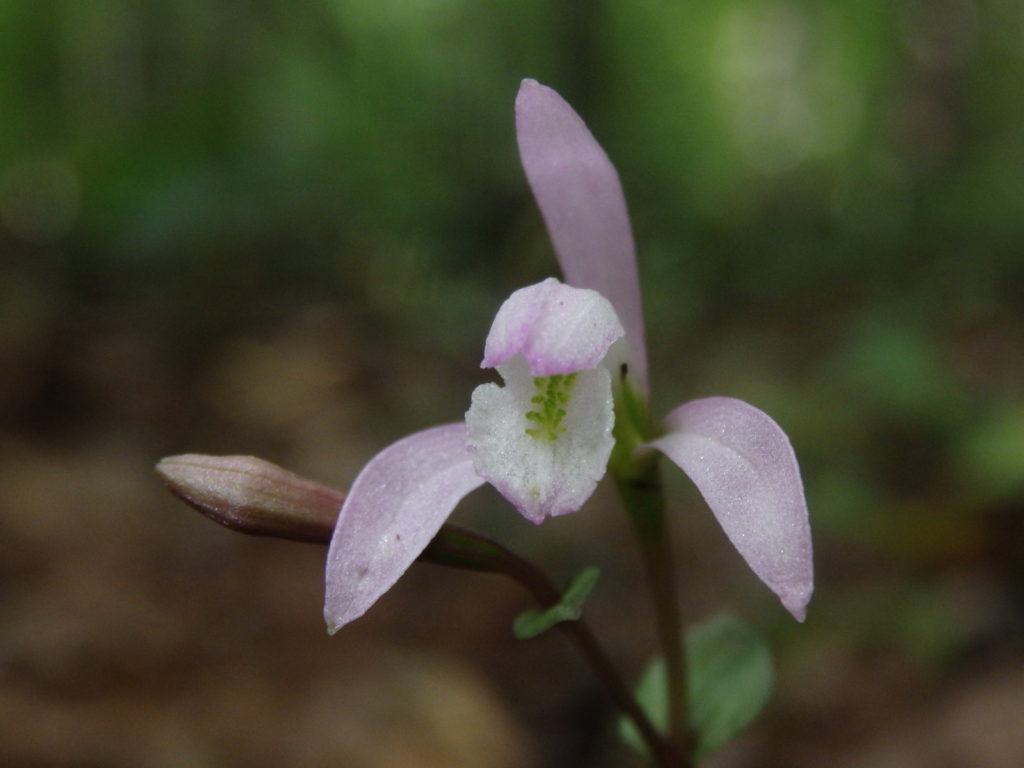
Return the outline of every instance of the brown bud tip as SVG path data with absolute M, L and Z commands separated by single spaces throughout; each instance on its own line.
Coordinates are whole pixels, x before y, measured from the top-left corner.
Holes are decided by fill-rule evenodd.
M 346 497 L 344 493 L 304 478 L 259 458 L 243 456 L 215 456 L 187 454 L 162 459 L 155 468 L 173 493 L 206 516 L 227 527 L 250 534 L 272 536 L 294 540 L 322 543 L 329 543 L 341 505 Z

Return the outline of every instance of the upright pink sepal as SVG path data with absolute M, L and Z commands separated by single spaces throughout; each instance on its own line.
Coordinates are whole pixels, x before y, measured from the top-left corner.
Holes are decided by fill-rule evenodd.
M 689 402 L 673 410 L 664 421 L 669 433 L 649 445 L 662 451 L 693 480 L 732 543 L 754 571 L 798 621 L 803 621 L 813 590 L 813 557 L 808 512 L 796 457 L 785 433 L 768 415 L 746 403 L 732 398 L 713 397 Z
M 595 368 L 603 359 L 612 343 L 623 335 L 623 329 L 610 302 L 596 291 L 567 286 L 552 277 L 540 283 L 515 291 L 500 307 L 487 338 L 482 367 L 495 368 L 520 353 L 526 361 L 532 376 L 539 377 L 570 373 Z
M 571 285 L 596 290 L 611 301 L 624 327 L 628 344 L 623 361 L 628 364 L 630 375 L 645 393 L 647 386 L 647 367 L 642 308 L 633 237 L 625 200 L 617 172 L 582 120 L 556 91 L 529 79 L 522 82 L 515 104 L 517 136 L 522 164 L 546 225 L 566 281 Z
M 433 428 L 408 436 L 386 448 L 372 459 L 358 475 L 341 510 L 329 549 L 326 570 L 326 596 L 324 614 L 330 634 L 360 616 L 396 582 L 427 546 L 461 499 L 484 482 L 474 471 L 471 459 L 465 448 L 466 424 L 458 423 Z

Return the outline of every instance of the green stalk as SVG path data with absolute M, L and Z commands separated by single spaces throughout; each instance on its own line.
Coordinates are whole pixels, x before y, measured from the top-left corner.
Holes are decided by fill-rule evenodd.
M 683 756 L 691 753 L 692 741 L 688 717 L 688 699 L 685 649 L 682 632 L 682 622 L 678 605 L 671 540 L 663 507 L 663 495 L 656 464 L 651 460 L 650 467 L 642 476 L 619 479 L 618 488 L 637 538 L 653 603 L 658 640 L 665 663 L 668 694 L 668 730 L 669 738 Z M 688 756 L 678 766 L 690 765 Z
M 694 740 L 689 724 L 686 657 L 675 577 L 675 568 L 670 531 L 664 511 L 664 496 L 656 453 L 639 448 L 651 439 L 652 434 L 645 400 L 634 394 L 627 383 L 623 382 L 616 393 L 615 446 L 610 464 L 624 506 L 637 539 L 653 604 L 658 641 L 665 663 L 668 698 L 668 740 L 676 751 L 677 761 L 674 765 L 684 768 L 691 766 Z
M 471 570 L 504 574 L 519 583 L 544 609 L 557 604 L 563 595 L 538 568 L 495 542 L 456 526 L 445 525 L 420 557 L 422 561 Z M 561 622 L 555 626 L 574 647 L 604 687 L 609 695 L 624 715 L 632 721 L 658 768 L 679 768 L 687 763 L 680 762 L 679 753 L 658 731 L 624 682 L 588 625 L 581 620 Z

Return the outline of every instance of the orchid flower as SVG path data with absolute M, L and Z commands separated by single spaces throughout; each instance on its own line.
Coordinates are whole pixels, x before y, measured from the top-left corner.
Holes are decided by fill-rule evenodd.
M 524 80 L 516 101 L 516 128 L 522 164 L 548 230 L 566 283 L 551 278 L 513 293 L 499 309 L 486 340 L 482 368 L 496 368 L 504 384 L 483 384 L 474 391 L 465 421 L 436 427 L 403 438 L 376 455 L 358 475 L 341 509 L 327 556 L 325 617 L 331 633 L 360 616 L 395 583 L 432 540 L 462 498 L 488 481 L 531 523 L 579 510 L 605 473 L 617 439 L 638 410 L 645 414 L 648 388 L 644 325 L 633 237 L 622 188 L 614 167 L 583 121 L 555 91 L 532 80 Z M 808 515 L 797 461 L 785 432 L 765 413 L 735 398 L 711 397 L 682 404 L 666 416 L 660 436 L 651 439 L 638 427 L 626 447 L 632 456 L 658 450 L 690 476 L 735 548 L 795 618 L 802 621 L 813 589 L 812 552 Z

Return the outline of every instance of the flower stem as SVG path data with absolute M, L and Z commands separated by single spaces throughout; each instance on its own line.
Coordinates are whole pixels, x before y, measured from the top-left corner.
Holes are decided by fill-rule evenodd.
M 561 600 L 561 593 L 537 567 L 493 541 L 452 525 L 445 525 L 421 556 L 421 560 L 459 568 L 504 574 L 519 583 L 543 608 L 553 606 Z M 609 695 L 625 716 L 631 720 L 644 742 L 655 764 L 661 768 L 679 768 L 685 765 L 675 747 L 667 742 L 655 727 L 625 684 L 589 626 L 581 619 L 557 623 L 556 627 L 570 642 L 605 688 Z
M 688 700 L 686 658 L 675 580 L 674 562 L 668 525 L 664 512 L 662 487 L 656 459 L 651 455 L 634 460 L 628 474 L 618 474 L 619 492 L 637 536 L 653 601 L 658 638 L 665 664 L 668 695 L 668 738 L 682 756 L 677 766 L 691 766 L 693 739 L 688 718 Z

